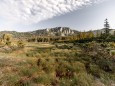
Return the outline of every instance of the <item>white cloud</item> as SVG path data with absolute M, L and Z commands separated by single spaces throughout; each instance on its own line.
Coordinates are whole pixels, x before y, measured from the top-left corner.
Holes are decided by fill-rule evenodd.
M 68 12 L 70 12 L 79 8 L 80 7 L 84 6 L 85 5 L 89 5 L 89 4 L 101 1 L 103 0 L 0 0 L 0 16 L 4 17 L 6 19 L 10 22 L 17 23 L 26 23 L 24 24 L 28 23 L 32 24 L 33 23 L 37 23 L 43 20 L 45 20 L 53 17 L 56 16 L 64 14 Z

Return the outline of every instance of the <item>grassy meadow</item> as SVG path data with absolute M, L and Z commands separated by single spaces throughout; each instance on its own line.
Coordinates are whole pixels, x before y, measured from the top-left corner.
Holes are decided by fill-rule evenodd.
M 115 86 L 115 61 L 114 52 L 113 50 L 115 46 L 115 43 L 112 42 L 108 43 L 95 43 L 97 42 L 81 43 L 44 43 L 26 42 L 24 48 L 14 48 L 6 46 L 5 47 L 1 47 L 0 50 L 3 52 L 0 52 L 0 86 Z

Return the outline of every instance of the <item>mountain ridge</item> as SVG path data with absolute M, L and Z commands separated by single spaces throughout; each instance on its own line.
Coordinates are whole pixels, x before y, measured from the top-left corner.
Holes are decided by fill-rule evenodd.
M 67 36 L 75 34 L 79 32 L 79 31 L 71 29 L 72 28 L 66 27 L 55 27 L 53 28 L 49 28 L 37 30 L 25 32 L 9 31 L 0 31 L 0 36 L 2 36 L 4 34 L 12 34 L 13 36 L 17 38 L 18 37 L 27 37 L 31 35 L 36 36 Z
M 70 29 L 72 28 L 66 27 L 53 27 L 55 28 L 50 28 L 42 29 L 31 31 L 25 32 L 11 31 L 0 31 L 0 37 L 4 34 L 12 34 L 15 38 L 26 37 L 30 37 L 30 35 L 33 36 L 68 36 L 80 33 L 81 31 Z M 102 29 L 93 30 L 89 30 L 91 31 L 95 34 L 93 35 L 96 35 L 98 31 L 99 34 L 104 33 L 105 29 L 106 28 L 102 28 Z M 114 34 L 115 33 L 115 29 L 109 29 L 111 34 Z M 90 31 L 85 31 L 88 32 Z

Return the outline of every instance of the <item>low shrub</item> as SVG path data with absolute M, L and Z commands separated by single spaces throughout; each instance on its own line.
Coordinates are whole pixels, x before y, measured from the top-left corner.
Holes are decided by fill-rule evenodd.
M 11 46 L 11 41 L 6 41 L 6 45 L 9 46 Z
M 23 41 L 21 40 L 20 39 L 17 43 L 17 46 L 20 48 L 24 48 L 25 45 Z

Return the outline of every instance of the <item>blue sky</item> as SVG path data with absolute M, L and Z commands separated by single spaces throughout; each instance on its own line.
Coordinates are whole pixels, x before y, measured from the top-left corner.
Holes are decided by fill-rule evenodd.
M 0 30 L 7 30 L 24 31 L 30 31 L 47 28 L 62 26 L 63 27 L 69 27 L 76 30 L 83 31 L 98 29 L 104 28 L 103 27 L 104 19 L 107 18 L 110 24 L 110 27 L 114 29 L 115 27 L 115 0 L 77 0 L 79 1 L 73 0 L 33 0 L 11 0 L 0 0 Z

